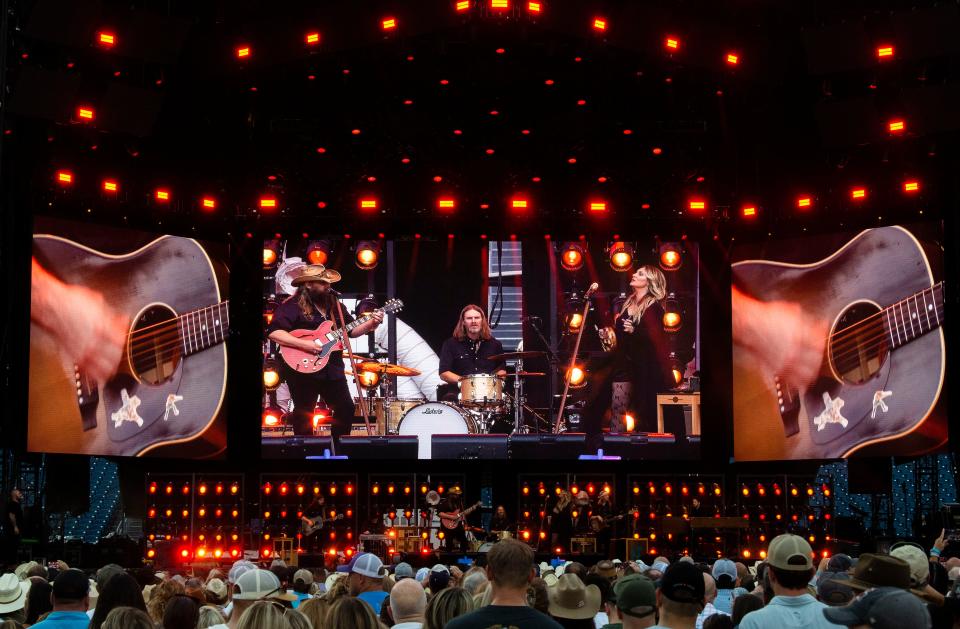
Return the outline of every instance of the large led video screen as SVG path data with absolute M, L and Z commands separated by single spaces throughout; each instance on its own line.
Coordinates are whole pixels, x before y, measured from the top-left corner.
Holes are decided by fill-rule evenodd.
M 29 451 L 95 455 L 215 458 L 225 456 L 227 441 L 225 402 L 227 370 L 227 339 L 230 327 L 228 300 L 228 251 L 226 245 L 99 225 L 38 219 L 34 227 L 31 280 L 28 446 Z
M 907 226 L 885 226 L 855 233 L 833 234 L 736 248 L 732 269 L 733 383 L 735 459 L 740 460 L 825 459 L 855 456 L 917 455 L 936 451 L 946 444 L 944 307 L 942 227 L 939 223 Z
M 699 456 L 699 258 L 696 243 L 587 238 L 566 242 L 546 238 L 499 240 L 452 235 L 442 237 L 277 239 L 264 241 L 263 293 L 264 301 L 262 440 L 264 458 L 297 458 L 331 456 L 439 459 L 494 458 L 574 458 L 604 452 L 623 458 L 685 458 Z

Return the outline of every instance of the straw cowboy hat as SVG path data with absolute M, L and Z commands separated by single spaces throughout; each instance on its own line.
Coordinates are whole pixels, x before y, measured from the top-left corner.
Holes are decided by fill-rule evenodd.
M 549 613 L 555 617 L 570 619 L 584 619 L 593 618 L 597 613 L 601 604 L 601 594 L 599 588 L 595 585 L 585 586 L 578 576 L 571 574 L 564 574 L 558 580 L 557 584 L 548 588 L 549 608 Z
M 331 283 L 338 282 L 341 278 L 341 274 L 334 270 L 328 269 L 322 265 L 314 264 L 301 266 L 290 274 L 292 286 L 298 286 L 306 282 L 313 281 L 321 281 Z
M 0 614 L 4 614 L 23 609 L 26 601 L 27 592 L 32 583 L 29 580 L 21 582 L 14 573 L 7 573 L 0 576 Z

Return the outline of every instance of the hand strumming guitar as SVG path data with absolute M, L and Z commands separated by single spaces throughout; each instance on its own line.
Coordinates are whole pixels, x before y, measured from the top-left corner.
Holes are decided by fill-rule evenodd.
M 114 312 L 100 293 L 82 286 L 65 284 L 51 274 L 33 258 L 32 267 L 31 298 L 31 320 L 52 334 L 58 347 L 91 378 L 99 382 L 104 382 L 117 371 L 126 342 L 129 325 L 127 318 Z
M 828 329 L 826 322 L 811 316 L 803 311 L 798 304 L 782 301 L 762 302 L 744 294 L 734 286 L 732 290 L 732 321 L 733 341 L 747 350 L 758 367 L 771 375 L 785 378 L 792 385 L 803 391 L 817 379 L 824 359 Z

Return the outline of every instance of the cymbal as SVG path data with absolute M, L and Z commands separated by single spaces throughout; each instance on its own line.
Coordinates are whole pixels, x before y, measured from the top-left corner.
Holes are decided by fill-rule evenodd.
M 494 355 L 488 357 L 488 360 L 495 361 L 518 359 L 526 359 L 539 358 L 544 356 L 547 354 L 542 351 L 524 351 L 520 352 L 511 352 Z
M 382 363 L 375 361 L 364 361 L 359 363 L 359 370 L 364 371 L 375 372 L 388 375 L 407 376 L 416 376 L 421 375 L 421 371 L 413 368 L 395 364 L 386 363 Z

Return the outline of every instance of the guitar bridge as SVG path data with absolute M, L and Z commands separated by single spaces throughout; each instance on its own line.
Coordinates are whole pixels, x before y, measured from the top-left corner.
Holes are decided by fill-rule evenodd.
M 779 376 L 775 376 L 774 381 L 776 390 L 778 407 L 782 421 L 784 426 L 785 436 L 789 437 L 799 432 L 799 416 L 800 408 L 799 391 Z

